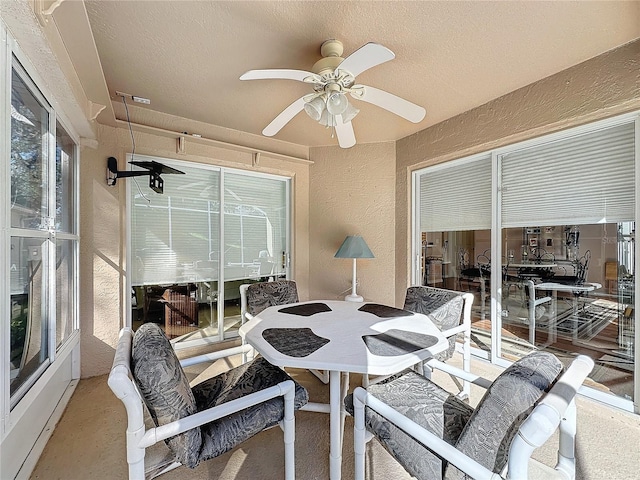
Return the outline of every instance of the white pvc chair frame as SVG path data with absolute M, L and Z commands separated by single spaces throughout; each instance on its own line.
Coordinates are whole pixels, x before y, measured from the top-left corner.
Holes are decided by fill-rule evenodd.
M 144 417 L 144 404 L 132 376 L 130 363 L 133 333 L 132 328 L 126 327 L 121 330 L 113 364 L 108 380 L 108 384 L 113 392 L 124 403 L 127 414 L 126 446 L 130 480 L 145 480 L 145 449 L 161 441 L 249 407 L 279 396 L 284 397 L 284 418 L 280 425 L 284 433 L 285 455 L 285 479 L 294 480 L 295 476 L 294 449 L 295 432 L 294 407 L 295 385 L 290 379 L 277 385 L 200 412 L 162 426 L 145 430 Z M 252 348 L 247 345 L 236 347 L 185 359 L 180 362 L 183 367 L 216 360 L 239 354 L 245 354 Z M 154 476 L 159 475 L 182 465 L 175 462 Z
M 354 428 L 355 480 L 365 480 L 365 458 L 366 442 L 374 437 L 365 429 L 365 405 L 372 409 L 468 475 L 477 480 L 492 479 L 527 480 L 529 461 L 534 450 L 544 444 L 558 428 L 559 431 L 558 461 L 555 468 L 558 477 L 568 480 L 575 480 L 575 453 L 576 413 L 575 396 L 583 382 L 594 366 L 593 360 L 587 356 L 579 355 L 521 425 L 510 446 L 508 463 L 501 475 L 491 471 L 458 450 L 453 446 L 409 419 L 361 388 L 356 388 L 353 395 L 354 401 Z M 492 382 L 488 380 L 442 363 L 448 374 L 454 374 L 484 388 L 488 388 Z

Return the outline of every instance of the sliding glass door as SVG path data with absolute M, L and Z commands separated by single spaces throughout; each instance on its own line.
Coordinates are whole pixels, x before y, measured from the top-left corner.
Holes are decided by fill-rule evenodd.
M 414 174 L 415 211 L 414 232 L 415 243 L 413 284 L 473 292 L 476 296 L 473 307 L 475 321 L 473 325 L 474 332 L 473 341 L 475 346 L 486 355 L 491 351 L 490 284 L 490 269 L 488 264 L 490 260 L 492 207 L 491 184 L 491 155 L 484 154 L 459 161 L 428 168 Z M 479 261 L 487 267 L 481 270 L 476 267 Z
M 130 263 L 132 322 L 134 328 L 146 321 L 161 324 L 169 337 L 183 343 L 208 337 L 220 340 L 236 335 L 240 324 L 240 299 L 239 288 L 241 284 L 286 277 L 289 239 L 289 179 L 173 160 L 136 156 L 136 160 L 155 160 L 185 173 L 165 177 L 163 194 L 157 193 L 136 177 L 128 184 L 130 203 Z
M 503 330 L 501 349 L 503 357 L 518 356 L 532 348 L 551 350 L 562 358 L 584 353 L 592 357 L 598 366 L 590 376 L 597 388 L 632 400 L 634 384 L 633 336 L 635 204 L 635 122 L 627 121 L 565 136 L 557 136 L 497 154 L 500 176 L 501 233 L 503 284 L 501 315 Z
M 637 216 L 640 150 L 637 144 L 639 115 L 628 115 L 506 147 L 481 155 L 423 169 L 414 173 L 414 283 L 475 292 L 472 326 L 477 354 L 503 365 L 534 350 L 545 349 L 566 360 L 578 354 L 587 354 L 595 360 L 597 366 L 591 374 L 592 396 L 630 410 L 638 395 L 636 338 L 637 324 L 635 312 L 639 303 L 635 295 L 637 246 L 634 238 Z

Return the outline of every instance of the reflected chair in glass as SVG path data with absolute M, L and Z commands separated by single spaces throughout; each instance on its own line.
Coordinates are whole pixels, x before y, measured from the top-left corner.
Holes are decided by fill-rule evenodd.
M 591 251 L 587 250 L 584 255 L 577 260 L 574 266 L 575 270 L 574 275 L 554 275 L 550 281 L 570 285 L 582 285 L 586 282 L 591 255 Z
M 281 369 L 260 358 L 238 366 L 190 387 L 183 367 L 214 361 L 243 353 L 248 347 L 244 345 L 194 357 L 179 360 L 166 336 L 156 323 L 148 323 L 141 326 L 135 333 L 128 327 L 121 330 L 111 371 L 108 380 L 109 387 L 124 404 L 127 414 L 126 445 L 129 479 L 142 480 L 155 477 L 182 465 L 194 468 L 201 462 L 227 452 L 271 426 L 280 425 L 284 432 L 285 479 L 293 479 L 295 475 L 294 452 L 295 427 L 294 412 L 308 402 L 308 392 Z M 159 464 L 145 464 L 146 450 L 164 440 L 170 454 L 161 456 Z M 148 428 L 145 424 L 145 406 L 156 427 Z
M 486 316 L 486 311 L 485 306 L 487 295 L 487 289 L 490 284 L 490 249 L 486 250 L 476 258 L 476 264 L 470 265 L 470 259 L 468 251 L 462 247 L 458 252 L 459 262 L 459 275 L 458 280 L 459 290 L 464 291 L 469 291 L 473 290 L 479 292 L 480 296 L 480 317 L 483 321 Z M 463 288 L 463 280 L 465 283 L 465 288 Z
M 543 315 L 547 314 L 548 320 L 548 342 L 551 341 L 553 337 L 552 330 L 554 328 L 553 323 L 557 320 L 551 316 L 556 312 L 547 311 L 547 307 L 543 306 L 546 304 L 552 305 L 552 297 L 548 296 L 537 298 L 535 285 L 532 280 L 526 280 L 522 282 L 526 293 L 526 298 L 527 316 L 529 332 L 529 342 L 531 345 L 535 345 L 536 322 L 541 319 Z
M 565 285 L 570 285 L 583 286 L 587 280 L 588 270 L 592 254 L 590 250 L 587 250 L 583 255 L 575 261 L 574 268 L 574 275 L 555 275 L 546 281 L 558 283 Z M 576 290 L 571 293 L 573 297 L 571 302 L 573 310 L 577 310 L 577 303 L 579 298 L 589 295 L 587 291 L 581 290 Z
M 453 373 L 485 389 L 486 393 L 474 408 L 414 371 L 409 371 L 366 389 L 358 388 L 344 400 L 346 408 L 354 414 L 355 479 L 365 479 L 365 464 L 366 442 L 375 436 L 409 474 L 417 478 L 527 479 L 532 453 L 549 439 L 559 429 L 558 458 L 555 468 L 545 465 L 537 465 L 545 474 L 545 478 L 575 479 L 576 393 L 594 366 L 593 360 L 583 355 L 577 357 L 565 371 L 559 359 L 549 352 L 536 351 L 520 359 L 505 370 L 493 381 L 447 366 L 446 373 Z

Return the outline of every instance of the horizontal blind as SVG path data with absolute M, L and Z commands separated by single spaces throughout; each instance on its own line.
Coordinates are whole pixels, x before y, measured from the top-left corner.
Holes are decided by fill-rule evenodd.
M 164 176 L 164 194 L 158 194 L 149 188 L 145 176 L 137 179 L 138 186 L 131 185 L 132 205 L 131 243 L 132 285 L 184 283 L 196 277 L 206 280 L 218 280 L 217 264 L 219 245 L 219 171 L 208 168 L 190 167 L 163 159 L 154 159 L 186 173 Z
M 282 179 L 233 173 L 226 173 L 224 178 L 225 246 L 225 258 L 227 263 L 243 266 L 271 262 L 282 271 L 281 260 L 286 247 L 286 197 L 287 181 Z M 225 280 L 232 280 L 246 278 L 246 271 L 230 268 L 225 271 Z
M 634 220 L 635 189 L 634 182 L 634 123 L 626 123 L 509 153 L 501 156 L 501 175 L 502 223 L 504 227 L 519 227 L 534 225 L 592 224 Z
M 422 232 L 477 230 L 491 229 L 491 154 L 476 159 L 457 163 L 452 166 L 427 168 L 419 177 L 420 227 Z

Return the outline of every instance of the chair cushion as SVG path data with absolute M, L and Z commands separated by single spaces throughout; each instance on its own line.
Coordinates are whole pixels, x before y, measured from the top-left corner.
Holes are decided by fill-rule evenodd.
M 160 327 L 153 323 L 145 323 L 134 333 L 132 352 L 132 373 L 137 385 L 154 422 L 158 426 L 172 422 L 193 414 L 197 412 L 196 402 L 191 390 L 189 383 L 170 343 Z M 164 440 L 175 455 L 177 461 L 192 468 L 199 464 L 200 450 L 202 443 L 201 430 L 197 428 Z
M 284 397 L 277 397 L 245 409 L 202 426 L 203 445 L 199 460 L 204 460 L 221 455 L 261 431 L 280 422 L 284 416 Z M 260 356 L 252 362 L 241 365 L 207 380 L 193 387 L 193 392 L 198 412 L 270 387 L 286 380 L 292 380 L 290 376 L 281 369 L 271 364 Z M 295 410 L 308 403 L 308 392 L 295 382 Z
M 561 362 L 551 353 L 538 351 L 530 354 L 514 363 L 498 376 L 487 391 L 477 406 L 455 446 L 461 451 L 495 473 L 500 473 L 507 463 L 509 450 L 512 440 L 521 424 L 526 418 L 540 399 L 552 386 L 563 370 Z M 446 479 L 460 479 L 468 477 L 450 464 L 446 473 Z
M 299 301 L 298 296 L 296 282 L 287 280 L 281 280 L 279 281 L 250 284 L 247 289 L 247 309 L 248 313 L 255 316 L 268 307 L 276 305 L 284 305 L 292 303 L 296 303 Z
M 402 414 L 449 443 L 454 445 L 473 412 L 472 408 L 453 395 L 414 371 L 410 370 L 368 387 L 367 391 Z M 365 426 L 411 475 L 419 479 L 431 480 L 442 478 L 446 462 L 436 455 L 427 450 L 426 446 L 420 443 L 390 422 L 366 406 L 365 413 Z M 353 398 L 351 394 L 345 398 L 346 409 L 353 415 Z
M 461 320 L 463 307 L 463 298 L 461 293 L 449 290 L 418 286 L 419 287 L 408 287 L 406 294 L 404 308 L 406 310 L 429 315 L 435 325 L 441 330 L 445 330 L 459 325 Z M 445 361 L 453 356 L 455 349 L 455 345 L 457 334 L 449 338 L 449 349 L 434 356 L 441 361 Z

